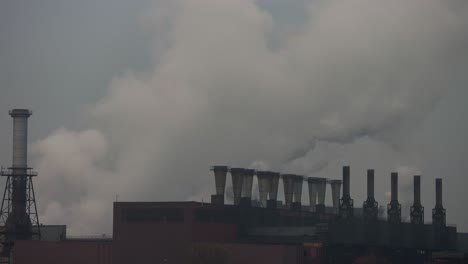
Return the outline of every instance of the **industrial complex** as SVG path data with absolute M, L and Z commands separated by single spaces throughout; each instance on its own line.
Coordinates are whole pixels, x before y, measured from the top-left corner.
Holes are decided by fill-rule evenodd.
M 442 179 L 435 179 L 435 202 L 432 206 L 432 221 L 424 221 L 424 207 L 421 203 L 421 175 L 414 176 L 414 199 L 410 211 L 410 222 L 402 221 L 402 207 L 398 200 L 398 172 L 390 174 L 391 199 L 382 206 L 374 199 L 374 170 L 367 170 L 367 199 L 358 205 L 352 198 L 350 187 L 351 175 L 350 166 L 343 166 L 341 179 L 332 179 L 224 166 L 212 166 L 216 191 L 211 197 L 211 203 L 191 202 L 114 202 L 113 207 L 113 237 L 69 238 L 66 234 L 66 226 L 52 226 L 40 222 L 34 195 L 33 180 L 37 174 L 27 165 L 27 151 L 28 119 L 32 112 L 23 108 L 9 111 L 13 121 L 13 162 L 11 167 L 0 170 L 6 181 L 0 215 L 1 263 L 28 264 L 32 263 L 63 264 L 126 264 L 130 263 L 147 264 L 162 263 L 225 264 L 251 264 L 267 263 L 271 264 L 368 263 L 468 263 L 468 234 L 458 233 L 456 227 L 446 225 L 446 211 L 443 206 L 442 193 Z M 230 177 L 232 181 L 233 202 L 226 200 L 226 183 Z M 278 199 L 278 188 L 281 183 L 284 191 L 284 202 Z M 332 205 L 325 204 L 328 186 L 330 186 Z M 308 201 L 303 201 L 303 188 L 308 191 Z

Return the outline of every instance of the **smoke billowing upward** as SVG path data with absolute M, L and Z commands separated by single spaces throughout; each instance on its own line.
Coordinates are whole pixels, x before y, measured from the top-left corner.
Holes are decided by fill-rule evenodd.
M 425 0 L 397 1 L 348 0 L 312 1 L 308 6 L 308 17 L 302 30 L 275 40 L 279 42 L 275 49 L 271 48 L 271 36 L 277 28 L 275 17 L 251 0 L 235 1 L 203 0 L 160 1 L 141 19 L 147 28 L 155 28 L 155 66 L 146 73 L 130 73 L 113 79 L 106 96 L 87 113 L 90 120 L 89 129 L 77 132 L 62 129 L 34 144 L 35 168 L 42 174 L 37 188 L 43 223 L 67 223 L 71 233 L 109 232 L 112 212 L 111 203 L 118 194 L 120 200 L 179 200 L 206 197 L 215 189 L 208 171 L 210 165 L 221 164 L 236 166 L 252 165 L 270 169 L 290 169 L 300 173 L 314 173 L 322 170 L 339 154 L 340 146 L 365 138 L 379 142 L 397 151 L 406 152 L 407 139 L 404 135 L 411 134 L 463 74 L 460 68 L 466 67 L 468 22 L 466 6 L 453 8 L 454 1 Z

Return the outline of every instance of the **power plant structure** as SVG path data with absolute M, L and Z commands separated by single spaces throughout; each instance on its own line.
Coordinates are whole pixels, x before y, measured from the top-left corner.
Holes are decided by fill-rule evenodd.
M 26 109 L 15 109 L 8 112 L 13 119 L 13 151 L 12 166 L 6 169 L 2 168 L 0 172 L 1 176 L 7 177 L 2 203 L 0 210 L 0 224 L 2 227 L 0 232 L 2 244 L 2 259 L 9 259 L 11 250 L 16 240 L 31 240 L 34 234 L 40 238 L 39 222 L 35 197 L 32 178 L 38 175 L 27 164 L 28 118 L 31 116 L 32 112 Z M 32 231 L 34 225 L 36 228 Z
M 446 224 L 446 213 L 442 201 L 442 178 L 435 179 L 435 202 L 431 223 L 424 223 L 424 208 L 421 202 L 421 175 L 414 176 L 414 200 L 410 210 L 410 222 L 402 220 L 402 208 L 398 198 L 398 172 L 391 172 L 390 179 L 391 196 L 386 208 L 378 203 L 375 197 L 376 172 L 371 169 L 367 170 L 367 196 L 360 207 L 356 207 L 351 190 L 351 168 L 343 165 L 341 178 L 333 179 L 320 177 L 220 165 L 211 167 L 214 177 L 214 193 L 211 197 L 211 202 L 113 202 L 113 236 L 72 238 L 66 236 L 66 226 L 52 226 L 40 224 L 35 202 L 32 178 L 37 175 L 27 164 L 27 119 L 31 114 L 30 110 L 16 109 L 9 112 L 14 119 L 13 148 L 13 165 L 7 169 L 2 169 L 1 174 L 7 178 L 2 207 L 0 224 L 2 247 L 0 256 L 4 259 L 4 263 L 25 264 L 35 263 L 59 264 L 66 263 L 75 264 L 182 263 L 256 264 L 260 263 L 279 264 L 317 264 L 408 263 L 415 264 L 438 263 L 468 263 L 468 234 L 458 233 L 456 227 Z M 233 199 L 226 195 L 226 186 L 231 176 Z M 331 204 L 326 205 L 327 187 L 330 186 Z M 279 185 L 282 185 L 284 201 L 279 200 Z M 303 201 L 303 188 L 308 197 Z M 256 181 L 259 189 L 253 188 Z

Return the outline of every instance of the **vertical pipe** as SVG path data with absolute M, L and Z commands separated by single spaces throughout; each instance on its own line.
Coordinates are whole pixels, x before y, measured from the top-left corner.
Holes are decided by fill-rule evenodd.
M 331 180 L 330 182 L 332 194 L 332 199 L 333 207 L 338 209 L 339 205 L 340 194 L 342 182 L 341 180 Z
M 227 166 L 213 166 L 213 170 L 215 178 L 216 194 L 217 195 L 223 195 L 224 197 L 225 191 L 226 179 L 228 168 Z
M 350 167 L 348 166 L 344 166 L 343 169 L 343 197 L 350 197 Z
M 374 198 L 374 171 L 373 169 L 369 169 L 368 171 L 367 169 L 367 194 L 368 198 Z
M 436 178 L 436 207 L 443 207 L 442 200 L 442 179 L 440 178 Z
M 259 192 L 259 197 L 260 203 L 262 207 L 266 207 L 267 203 L 267 196 L 269 191 L 270 175 L 271 172 L 265 171 L 257 171 L 257 175 Z
M 317 185 L 317 181 L 315 178 L 311 177 L 309 177 L 308 180 L 309 199 L 309 205 L 313 208 L 314 208 L 316 204 L 317 192 L 318 192 Z
M 278 187 L 279 183 L 280 173 L 276 172 L 272 172 L 270 175 L 271 178 L 270 179 L 269 198 L 271 200 L 277 200 Z
M 290 206 L 292 204 L 293 196 L 293 186 L 294 188 L 293 181 L 294 175 L 288 174 L 284 174 L 283 176 L 282 174 L 284 190 L 285 202 L 286 206 Z
M 392 172 L 391 175 L 391 200 L 394 201 L 398 201 L 398 173 L 396 172 Z
M 231 168 L 230 173 L 231 171 L 233 189 L 234 199 L 234 203 L 235 205 L 239 205 L 241 196 L 243 182 L 244 176 L 244 169 L 242 168 Z
M 326 186 L 326 182 L 327 183 L 325 178 L 318 178 L 317 186 L 318 186 L 317 190 L 318 194 L 318 204 L 321 205 L 325 205 Z
M 420 187 L 421 181 L 420 176 L 416 175 L 415 177 L 414 175 L 414 205 L 421 205 L 421 194 Z
M 248 169 L 244 170 L 244 178 L 242 186 L 242 197 L 244 197 L 251 198 L 252 194 L 253 176 L 254 178 L 255 171 L 252 169 Z
M 294 191 L 293 189 L 294 195 L 294 202 L 299 203 L 301 202 L 302 196 L 302 190 L 303 180 L 303 176 L 296 175 L 294 178 Z

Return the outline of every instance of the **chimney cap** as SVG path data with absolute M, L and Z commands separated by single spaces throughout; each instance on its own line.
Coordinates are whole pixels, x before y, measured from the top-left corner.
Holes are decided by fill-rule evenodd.
M 342 180 L 334 179 L 333 180 L 329 180 L 330 184 L 341 184 L 342 182 Z
M 226 172 L 228 171 L 228 166 L 213 166 L 211 170 L 215 171 L 219 171 Z
M 307 177 L 307 181 L 310 182 L 314 182 L 327 181 L 327 180 L 326 178 L 316 177 Z
M 12 117 L 28 117 L 32 115 L 32 111 L 31 111 L 28 109 L 13 109 L 9 111 L 9 115 Z
M 245 169 L 243 168 L 231 168 L 230 171 L 232 173 L 244 173 L 245 171 Z
M 253 169 L 244 169 L 244 173 L 247 175 L 254 175 L 255 174 L 255 170 Z

